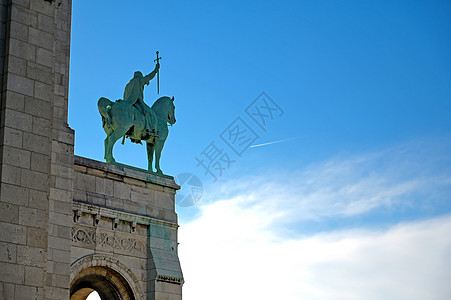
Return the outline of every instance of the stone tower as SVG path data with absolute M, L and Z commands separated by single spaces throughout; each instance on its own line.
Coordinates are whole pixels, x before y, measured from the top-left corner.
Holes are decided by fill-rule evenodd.
M 71 13 L 71 0 L 0 0 L 0 102 L 1 106 L 0 123 L 0 299 L 85 299 L 94 289 L 105 299 L 181 299 L 182 276 L 177 251 L 177 217 L 174 206 L 174 195 L 178 188 L 172 177 L 155 175 L 139 169 L 109 165 L 74 155 L 74 131 L 67 125 Z

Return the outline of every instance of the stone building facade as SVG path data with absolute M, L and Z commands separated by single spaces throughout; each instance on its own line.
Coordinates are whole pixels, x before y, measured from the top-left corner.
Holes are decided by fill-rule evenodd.
M 180 299 L 183 279 L 177 252 L 177 218 L 174 205 L 174 195 L 178 188 L 172 177 L 155 175 L 132 167 L 110 165 L 80 157 L 74 156 L 74 131 L 67 125 L 71 11 L 71 0 L 0 0 L 0 209 L 0 299 L 85 299 L 94 289 L 105 299 Z

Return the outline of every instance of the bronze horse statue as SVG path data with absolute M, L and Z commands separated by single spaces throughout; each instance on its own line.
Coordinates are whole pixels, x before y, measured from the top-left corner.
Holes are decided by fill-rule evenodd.
M 157 125 L 152 127 L 157 129 L 157 134 L 150 134 L 146 126 L 145 115 L 136 108 L 125 101 L 121 100 L 113 102 L 103 97 L 98 100 L 98 108 L 102 118 L 103 127 L 107 135 L 105 139 L 105 160 L 109 163 L 116 163 L 113 154 L 113 148 L 115 143 L 121 138 L 125 139 L 127 136 L 133 142 L 141 144 L 141 141 L 145 141 L 147 146 L 148 164 L 148 170 L 152 172 L 153 157 L 155 153 L 155 166 L 157 173 L 163 174 L 160 165 L 160 158 L 163 147 L 168 135 L 168 122 L 171 126 L 176 123 L 175 112 L 174 97 L 170 98 L 165 96 L 158 99 L 149 109 L 153 110 L 156 116 Z

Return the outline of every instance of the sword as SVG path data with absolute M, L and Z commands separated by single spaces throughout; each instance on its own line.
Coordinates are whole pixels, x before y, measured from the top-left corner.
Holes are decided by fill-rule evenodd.
M 159 60 L 163 59 L 160 57 L 159 56 L 159 51 L 156 51 L 157 58 L 153 61 L 156 62 L 158 64 L 159 64 Z M 157 92 L 159 95 L 159 72 L 158 70 L 157 77 Z

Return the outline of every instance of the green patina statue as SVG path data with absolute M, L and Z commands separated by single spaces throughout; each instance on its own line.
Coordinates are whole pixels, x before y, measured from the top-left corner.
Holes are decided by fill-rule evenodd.
M 116 163 L 113 154 L 113 145 L 121 138 L 123 138 L 122 144 L 127 136 L 132 142 L 142 144 L 141 141 L 145 141 L 147 146 L 148 162 L 148 170 L 153 172 L 153 158 L 155 153 L 155 166 L 157 173 L 163 174 L 160 165 L 160 159 L 162 150 L 168 134 L 168 122 L 171 126 L 176 122 L 175 115 L 174 97 L 160 97 L 150 108 L 144 101 L 143 90 L 144 92 L 144 85 L 148 85 L 153 78 L 158 74 L 160 66 L 157 58 L 157 63 L 155 68 L 152 72 L 145 76 L 139 71 L 135 72 L 133 77 L 125 87 L 123 100 L 119 100 L 113 102 L 103 97 L 98 100 L 98 108 L 102 118 L 103 127 L 107 135 L 105 139 L 105 160 L 109 163 Z

